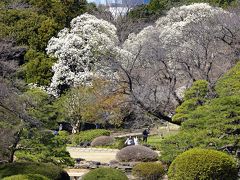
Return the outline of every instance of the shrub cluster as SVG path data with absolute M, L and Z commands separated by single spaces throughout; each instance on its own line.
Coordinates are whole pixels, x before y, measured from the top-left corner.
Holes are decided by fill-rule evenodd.
M 237 170 L 236 163 L 232 157 L 222 152 L 220 152 L 215 150 L 201 149 L 195 148 L 190 150 L 189 150 L 179 155 L 172 163 L 169 168 L 168 172 L 168 176 L 169 180 L 195 179 L 210 180 L 208 179 L 229 180 L 236 180 L 237 178 Z
M 45 176 L 46 177 L 53 180 L 66 180 L 70 179 L 69 175 L 63 170 L 57 166 L 52 164 L 42 163 L 23 162 L 17 162 L 15 163 L 7 164 L 0 166 L 0 179 L 10 176 L 17 175 L 21 174 L 22 175 L 36 174 Z
M 158 154 L 149 148 L 148 148 L 144 146 L 138 145 L 134 145 L 136 146 L 128 146 L 120 150 L 116 155 L 116 159 L 120 161 L 144 161 L 142 162 L 149 161 L 156 161 L 158 157 Z
M 28 174 L 24 175 L 15 175 L 3 178 L 3 180 L 50 180 L 50 179 L 44 176 L 37 174 Z
M 72 135 L 72 144 L 77 145 L 78 145 L 83 142 L 90 141 L 91 141 L 97 137 L 102 136 L 108 136 L 110 135 L 110 131 L 103 129 L 96 129 L 92 130 L 82 131 L 76 134 Z
M 122 172 L 119 170 L 118 170 L 111 168 L 97 168 L 99 169 L 95 169 L 89 172 L 85 175 L 84 175 L 82 179 L 85 180 L 100 180 L 98 179 L 105 180 L 128 180 L 127 176 Z
M 96 137 L 91 143 L 92 148 L 93 147 L 98 146 L 102 146 L 109 145 L 113 144 L 114 140 L 114 138 L 110 136 L 98 136 L 100 137 Z
M 162 164 L 161 163 L 151 162 L 143 162 L 134 166 L 132 170 L 132 174 L 139 179 L 148 180 L 158 179 L 162 177 L 164 174 L 164 168 Z

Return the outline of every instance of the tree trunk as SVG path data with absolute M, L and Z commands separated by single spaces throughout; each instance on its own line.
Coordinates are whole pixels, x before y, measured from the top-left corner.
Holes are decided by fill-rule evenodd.
M 10 148 L 10 152 L 9 163 L 12 163 L 14 160 L 14 155 L 17 149 L 17 146 L 20 140 L 20 136 L 21 136 L 22 129 L 20 129 L 17 133 L 16 131 L 15 138 L 15 139 L 11 147 Z

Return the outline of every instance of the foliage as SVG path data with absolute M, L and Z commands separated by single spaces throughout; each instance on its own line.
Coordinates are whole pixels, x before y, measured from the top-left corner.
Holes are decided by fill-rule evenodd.
M 231 87 L 232 82 L 237 81 L 237 75 L 239 71 L 239 63 L 227 73 L 217 82 L 216 87 L 217 92 L 219 97 L 212 99 L 207 100 L 205 104 L 196 108 L 195 110 L 191 111 L 192 110 L 186 111 L 186 113 L 188 120 L 182 123 L 180 132 L 176 135 L 168 137 L 161 141 L 161 158 L 164 162 L 171 163 L 174 159 L 178 155 L 185 151 L 194 147 L 211 148 L 228 152 L 229 154 L 236 155 L 236 152 L 240 145 L 239 143 L 240 141 L 239 135 L 240 129 L 239 121 L 240 115 L 240 102 L 239 91 L 238 86 L 233 86 L 236 88 L 227 90 L 228 86 Z
M 51 66 L 52 68 L 54 61 L 55 63 L 55 59 L 47 57 L 46 54 L 30 49 L 25 55 L 25 61 L 27 61 L 22 70 L 24 73 L 25 79 L 27 83 L 33 83 L 44 86 L 49 85 L 53 74 L 51 71 Z
M 21 174 L 21 175 L 36 174 L 42 175 L 45 176 L 50 179 L 57 180 L 66 180 L 70 179 L 67 173 L 57 166 L 50 164 L 44 163 L 40 163 L 22 162 L 15 162 L 17 163 L 13 163 L 2 165 L 0 167 L 0 178 L 8 177 L 9 176 Z
M 34 174 L 28 174 L 26 175 L 15 175 L 3 178 L 3 180 L 34 180 L 32 179 L 37 180 L 50 180 L 50 179 L 42 175 Z
M 47 128 L 54 129 L 52 128 L 57 127 L 58 114 L 63 111 L 62 110 L 58 102 L 58 101 L 62 100 L 60 99 L 57 101 L 53 101 L 55 100 L 43 90 L 40 88 L 32 87 L 32 88 L 26 91 L 23 95 L 24 99 L 25 99 L 29 102 L 30 102 L 27 107 L 27 110 L 28 114 L 42 122 L 44 127 Z
M 118 126 L 122 123 L 123 115 L 122 109 L 120 104 L 124 101 L 125 97 L 120 93 L 118 91 L 112 92 L 110 88 L 115 88 L 110 82 L 98 79 L 92 82 L 92 86 L 80 86 L 72 89 L 63 96 L 60 97 L 66 99 L 62 103 L 63 111 L 59 113 L 66 115 L 65 116 L 65 120 L 66 119 L 70 120 L 71 124 L 84 123 L 88 122 L 89 123 L 96 123 L 104 125 L 109 124 L 113 124 Z
M 220 97 L 228 96 L 237 95 L 240 93 L 240 70 L 239 72 L 240 67 L 240 63 L 239 63 L 230 70 L 221 78 L 220 79 L 217 83 L 215 88 L 217 93 Z
M 195 81 L 191 87 L 185 91 L 184 96 L 184 100 L 185 100 L 181 105 L 176 108 L 176 113 L 173 117 L 173 121 L 181 123 L 187 120 L 189 112 L 193 111 L 194 110 L 199 106 L 203 105 L 206 100 L 206 98 L 208 91 L 208 82 L 205 80 L 197 80 L 199 81 Z
M 22 139 L 20 142 L 21 146 L 20 147 L 16 152 L 15 154 L 19 162 L 20 161 L 29 161 L 38 162 L 51 163 L 55 164 L 59 166 L 70 166 L 74 165 L 74 161 L 73 160 L 70 156 L 69 152 L 66 151 L 66 145 L 69 141 L 67 133 L 59 133 L 59 135 L 54 136 L 52 131 L 44 130 L 46 131 L 37 131 L 33 129 L 29 130 L 25 130 L 23 137 L 22 135 Z
M 84 175 L 82 179 L 85 180 L 99 180 L 97 179 L 106 180 L 128 180 L 127 176 L 122 172 L 119 170 L 118 170 L 111 168 L 100 168 L 92 170 L 85 175 Z
M 57 29 L 57 25 L 53 20 L 48 17 L 43 15 L 39 15 L 35 12 L 27 9 L 25 10 L 21 9 L 21 10 L 16 9 L 18 10 L 1 10 L 0 17 L 0 23 L 3 27 L 3 31 L 1 31 L 0 37 L 3 38 L 10 37 L 8 38 L 13 38 L 18 42 L 16 43 L 20 44 L 28 45 L 35 49 L 43 50 L 46 46 L 48 41 L 55 33 Z
M 120 150 L 116 155 L 116 159 L 120 161 L 128 161 L 126 162 L 133 161 L 156 161 L 158 157 L 158 154 L 149 148 L 144 146 L 138 145 L 134 145 L 132 146 L 128 146 Z
M 91 141 L 97 137 L 102 136 L 108 136 L 110 135 L 110 131 L 103 129 L 93 129 L 95 130 L 90 130 L 82 131 L 76 134 L 73 134 L 71 138 L 72 140 L 72 144 L 77 145 L 78 145 L 82 142 L 86 142 L 86 141 L 90 142 Z
M 205 80 L 198 80 L 193 83 L 191 87 L 184 92 L 184 99 L 185 101 L 188 100 L 195 98 L 202 99 L 202 98 L 206 98 L 208 91 L 208 82 Z
M 176 158 L 172 163 L 169 168 L 168 173 L 168 178 L 171 180 L 194 179 L 205 179 L 203 180 L 212 179 L 223 179 L 236 180 L 237 178 L 237 168 L 235 160 L 230 156 L 222 152 L 216 151 L 217 150 L 197 149 L 192 149 L 183 153 Z
M 113 144 L 114 140 L 114 138 L 110 136 L 101 136 L 97 137 L 94 139 L 93 140 L 91 143 L 91 145 L 92 147 L 97 146 L 102 146 L 109 145 Z
M 161 163 L 149 162 L 143 162 L 134 166 L 132 170 L 132 174 L 136 177 L 143 179 L 150 180 L 154 179 L 158 179 L 163 176 L 165 172 L 164 173 L 164 168 L 162 164 Z

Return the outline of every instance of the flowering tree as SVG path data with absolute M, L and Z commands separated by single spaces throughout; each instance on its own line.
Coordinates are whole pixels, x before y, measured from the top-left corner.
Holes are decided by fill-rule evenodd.
M 106 21 L 98 19 L 90 14 L 84 14 L 75 18 L 71 22 L 70 29 L 66 28 L 59 32 L 57 37 L 53 37 L 49 42 L 47 48 L 47 53 L 53 56 L 58 58 L 58 61 L 54 64 L 53 69 L 54 73 L 50 87 L 50 92 L 56 95 L 67 87 L 71 86 L 75 86 L 79 85 L 83 83 L 90 83 L 91 78 L 95 76 L 108 76 L 111 72 L 109 68 L 101 66 L 100 68 L 101 61 L 100 60 L 102 56 L 106 56 L 111 53 L 113 47 L 115 47 L 118 41 L 116 33 L 116 28 L 111 24 Z
M 156 27 L 161 32 L 159 37 L 163 44 L 164 50 L 169 63 L 176 63 L 181 69 L 181 73 L 188 77 L 194 81 L 197 79 L 205 79 L 210 82 L 214 82 L 225 72 L 232 66 L 236 57 L 235 50 L 232 44 L 236 44 L 235 37 L 239 36 L 239 17 L 235 14 L 225 11 L 220 8 L 215 8 L 203 3 L 186 6 L 184 6 L 177 8 L 172 8 L 165 17 L 159 19 L 156 23 Z
M 129 87 L 125 90 L 131 97 L 134 103 L 151 114 L 165 120 L 170 121 L 172 120 L 168 114 L 173 112 L 176 106 L 181 103 L 184 89 L 190 86 L 192 82 L 198 79 L 204 79 L 214 84 L 219 77 L 225 72 L 235 63 L 235 59 L 239 56 L 239 50 L 237 46 L 240 40 L 239 35 L 240 29 L 239 25 L 240 19 L 238 15 L 225 11 L 220 8 L 215 8 L 203 3 L 170 9 L 166 16 L 161 18 L 157 21 L 155 26 L 150 26 L 143 29 L 140 33 L 130 35 L 123 45 L 123 50 L 128 51 L 128 60 L 122 61 L 121 68 L 124 81 Z

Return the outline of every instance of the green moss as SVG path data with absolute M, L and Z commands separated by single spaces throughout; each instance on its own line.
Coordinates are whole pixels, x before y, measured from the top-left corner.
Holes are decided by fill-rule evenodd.
M 217 150 L 197 149 L 192 149 L 183 153 L 176 158 L 172 163 L 169 168 L 168 172 L 168 176 L 169 180 L 178 180 L 187 179 L 191 180 L 195 179 L 204 180 L 214 180 L 221 179 L 232 180 L 236 180 L 237 178 L 237 168 L 236 163 L 232 157 L 222 152 L 216 151 Z
M 122 172 L 119 170 L 118 170 L 111 168 L 99 168 L 94 170 L 93 170 L 89 172 L 85 175 L 84 175 L 82 179 L 85 180 L 128 180 L 127 176 Z
M 144 178 L 146 180 L 158 179 L 164 175 L 164 168 L 162 164 L 161 163 L 149 162 L 143 162 L 134 166 L 132 172 L 133 175 L 139 178 Z

